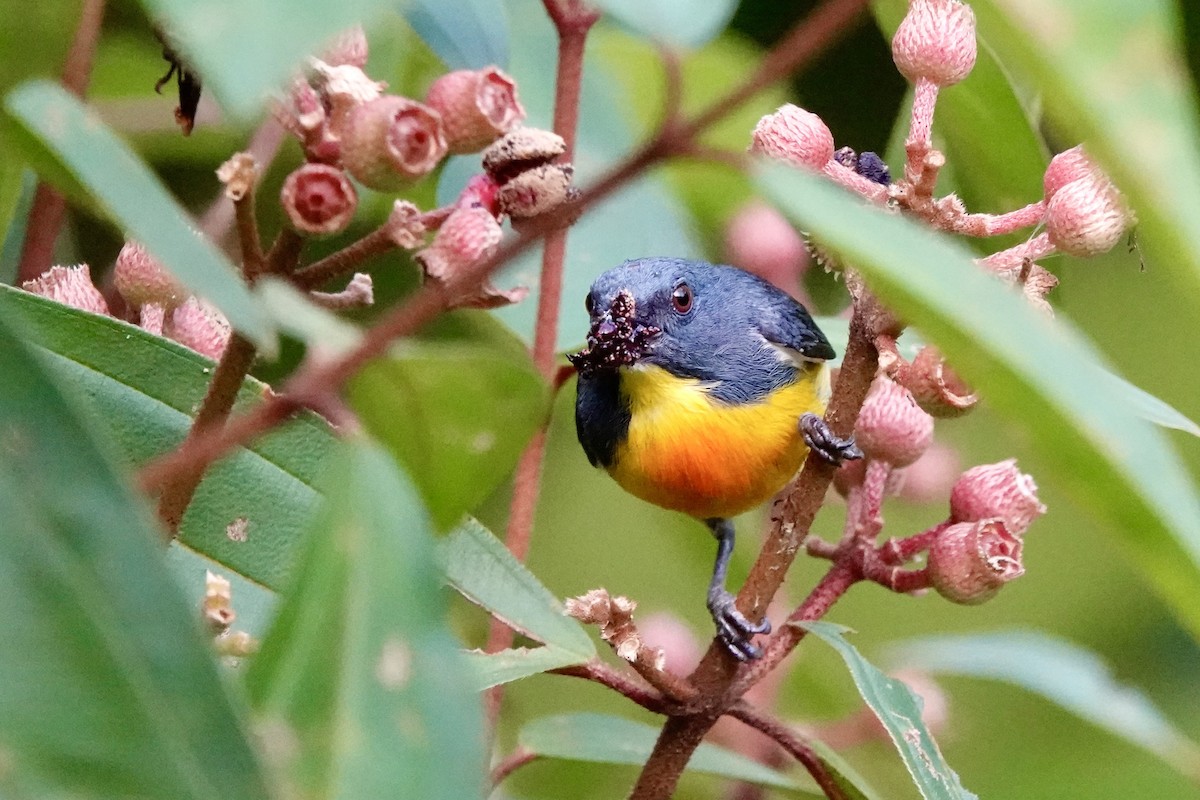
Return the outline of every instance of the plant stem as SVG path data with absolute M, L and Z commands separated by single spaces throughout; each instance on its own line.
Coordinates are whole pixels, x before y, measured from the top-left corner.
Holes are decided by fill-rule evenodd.
M 39 181 L 30 209 L 18 272 L 18 283 L 35 279 L 52 266 L 55 244 L 66 214 L 66 199 L 59 191 L 44 181 Z M 105 9 L 105 0 L 84 0 L 79 19 L 63 70 L 61 84 L 68 91 L 80 98 L 84 97 L 88 86 Z
M 741 701 L 730 710 L 730 715 L 772 739 L 804 766 L 830 800 L 849 800 L 816 753 L 800 734 L 769 714 Z
M 600 14 L 577 3 L 566 3 L 561 0 L 544 0 L 547 12 L 555 26 L 559 39 L 553 128 L 563 139 L 567 147 L 560 160 L 570 162 L 573 158 L 578 124 L 586 38 Z M 543 249 L 533 353 L 534 364 L 548 383 L 554 381 L 556 370 L 556 347 L 568 229 L 560 228 L 547 234 Z M 505 539 L 506 546 L 518 561 L 524 561 L 528 551 L 540 492 L 540 483 L 547 434 L 544 425 L 528 443 L 517 465 Z M 495 652 L 511 647 L 514 635 L 513 630 L 499 620 L 492 619 L 486 651 Z M 490 721 L 495 725 L 505 689 L 500 684 L 487 693 L 486 706 Z
M 487 790 L 489 794 L 496 789 L 501 782 L 518 769 L 530 763 L 540 757 L 537 753 L 518 747 L 515 751 L 496 765 L 491 771 Z
M 673 717 L 667 722 L 631 794 L 631 800 L 664 800 L 670 796 L 693 752 L 713 724 L 754 682 L 777 664 L 803 636 L 804 630 L 787 624 L 773 635 L 760 661 L 742 668 L 746 676 L 739 681 L 738 663 L 717 642 L 712 645 L 691 677 L 704 705 L 689 715 Z M 750 620 L 760 620 L 768 603 L 779 589 L 822 503 L 836 468 L 811 453 L 800 475 L 772 507 L 772 525 L 758 557 L 738 596 L 738 607 Z M 857 308 L 850 324 L 850 337 L 825 419 L 838 437 L 850 435 L 877 369 L 878 355 L 873 343 L 874 336 Z M 820 618 L 858 577 L 850 564 L 838 560 L 789 621 Z

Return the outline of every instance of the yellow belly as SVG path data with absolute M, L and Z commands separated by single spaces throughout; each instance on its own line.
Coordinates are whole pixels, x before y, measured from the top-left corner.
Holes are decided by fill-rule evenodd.
M 700 518 L 727 517 L 746 511 L 770 498 L 790 480 L 800 466 L 808 450 L 798 429 L 798 420 L 805 412 L 823 413 L 828 397 L 828 369 L 816 362 L 798 380 L 753 403 L 733 405 L 712 398 L 701 382 L 674 376 L 659 367 L 641 365 L 621 371 L 621 392 L 629 401 L 631 416 L 627 437 L 618 447 L 609 473 L 625 490 L 651 503 Z

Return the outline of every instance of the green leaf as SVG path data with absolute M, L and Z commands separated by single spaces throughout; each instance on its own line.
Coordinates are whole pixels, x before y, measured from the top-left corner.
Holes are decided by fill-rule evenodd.
M 942 236 L 898 216 L 884 214 L 820 179 L 787 169 L 763 173 L 761 186 L 806 228 L 857 266 L 880 297 L 902 317 L 916 325 L 993 408 L 1027 430 L 1034 447 L 1054 470 L 1052 478 L 1095 516 L 1111 524 L 1152 579 L 1152 584 L 1197 636 L 1200 632 L 1200 504 L 1187 472 L 1159 429 L 1130 413 L 1128 403 L 1105 376 L 1102 358 L 1065 320 L 1048 318 L 971 262 L 966 252 Z
M 981 31 L 975 65 L 968 78 L 939 92 L 937 111 L 937 134 L 944 139 L 949 162 L 961 166 L 955 172 L 958 190 L 971 210 L 994 213 L 1007 212 L 1041 199 L 1043 174 L 1048 162 L 1048 151 L 1032 120 L 1015 93 L 1010 81 L 988 46 L 986 31 Z M 873 0 L 872 8 L 881 31 L 890 40 L 907 10 L 907 0 Z M 906 135 L 908 111 L 911 102 L 900 109 Z
M 1098 655 L 1059 638 L 1033 631 L 1002 631 L 982 634 L 925 637 L 898 644 L 890 654 L 896 663 L 928 672 L 998 680 L 1017 685 L 1042 696 L 1069 711 L 1160 758 L 1189 777 L 1200 777 L 1200 748 L 1173 725 L 1141 690 L 1115 681 L 1108 666 Z
M 1085 142 L 1087 148 L 1103 165 L 1137 212 L 1139 239 L 1151 268 L 1165 271 L 1181 296 L 1192 302 L 1193 317 L 1200 315 L 1200 172 L 1200 135 L 1195 98 L 1182 48 L 1177 4 L 1168 0 L 1112 0 L 1100 4 L 1089 0 L 1063 0 L 1050 7 L 1040 0 L 981 0 L 972 3 L 980 27 L 1003 60 L 1028 70 L 1043 93 L 1045 112 L 1062 134 Z
M 264 737 L 280 745 L 273 765 L 297 798 L 379 798 L 393 796 L 453 800 L 480 796 L 485 763 L 480 703 L 446 620 L 447 605 L 434 559 L 432 527 L 414 489 L 382 450 L 363 441 L 346 444 L 333 460 L 325 504 L 308 536 L 301 562 L 273 626 L 245 679 Z
M 494 653 L 486 653 L 479 651 L 467 651 L 466 656 L 476 676 L 475 688 L 480 691 L 495 686 L 563 667 L 575 665 L 584 662 L 577 653 L 551 646 L 532 648 L 512 648 Z
M 14 283 L 17 278 L 27 225 L 28 212 L 31 206 L 37 182 L 36 176 L 18 159 L 10 159 L 0 166 L 0 283 Z
M 712 40 L 724 30 L 737 7 L 737 0 L 706 0 L 700 3 L 693 0 L 656 0 L 652 2 L 637 0 L 596 0 L 595 5 L 638 34 L 675 47 L 698 47 Z
M 350 404 L 368 431 L 385 446 L 413 477 L 439 527 L 445 529 L 460 521 L 462 515 L 483 500 L 510 474 L 529 439 L 546 417 L 548 400 L 546 387 L 525 353 L 518 361 L 491 346 L 409 342 L 394 347 L 388 356 L 371 362 L 349 383 Z
M 649 758 L 659 734 L 657 727 L 614 716 L 590 713 L 578 713 L 543 717 L 529 722 L 520 731 L 518 740 L 521 747 L 540 756 L 567 760 L 624 765 L 641 765 Z M 688 770 L 790 791 L 801 797 L 823 797 L 809 781 L 802 782 L 724 748 L 705 743 L 697 748 L 688 764 Z
M 12 331 L 8 315 L 0 315 L 0 452 L 0 516 L 4 521 L 0 558 L 0 726 L 6 773 L 19 782 L 28 781 L 81 797 L 256 799 L 269 795 L 240 722 L 202 637 L 196 608 L 190 608 L 164 566 L 157 529 L 137 496 L 126 486 L 79 413 L 35 355 Z
M 150 17 L 162 21 L 202 79 L 205 89 L 214 92 L 227 112 L 247 118 L 262 109 L 269 92 L 282 85 L 307 56 L 314 55 L 339 32 L 359 23 L 369 27 L 392 9 L 406 6 L 406 0 L 344 0 L 334 3 L 311 0 L 141 0 Z
M 128 463 L 141 463 L 178 445 L 190 426 L 191 417 L 210 383 L 213 362 L 187 348 L 112 318 L 86 313 L 7 286 L 0 286 L 0 318 L 21 318 L 31 340 L 54 355 L 47 362 L 56 377 L 80 391 L 95 419 L 104 421 Z M 263 586 L 279 588 L 291 568 L 300 534 L 309 520 L 317 498 L 314 482 L 335 443 L 331 428 L 318 416 L 305 413 L 214 465 L 201 483 L 181 525 L 180 542 Z M 255 379 L 246 380 L 235 409 L 260 401 L 268 387 Z
M 475 520 L 469 518 L 439 545 L 439 558 L 448 582 L 468 599 L 484 608 L 514 629 L 536 640 L 574 654 L 579 664 L 595 655 L 594 645 L 581 625 L 566 614 L 563 605 L 527 568 L 516 559 L 494 535 Z
M 945 761 L 935 741 L 921 719 L 922 700 L 901 681 L 890 678 L 864 659 L 844 637 L 850 628 L 826 622 L 816 621 L 798 624 L 833 647 L 845 661 L 860 694 L 887 731 L 922 795 L 927 800 L 964 800 L 977 798 L 963 787 L 958 776 Z
M 807 744 L 830 774 L 834 782 L 843 792 L 848 800 L 882 800 L 882 796 L 838 753 L 819 739 L 809 737 Z
M 509 61 L 509 27 L 507 13 L 502 0 L 414 0 L 404 16 L 419 36 L 438 56 L 450 70 L 467 69 L 478 69 L 494 65 L 506 69 Z
M 82 184 L 111 220 L 129 236 L 141 242 L 181 283 L 219 308 L 237 330 L 255 342 L 264 353 L 272 354 L 277 346 L 274 333 L 264 313 L 256 305 L 236 269 L 210 241 L 196 234 L 186 213 L 134 153 L 75 98 L 57 84 L 47 81 L 34 81 L 22 85 L 7 96 L 5 104 L 8 113 L 59 160 L 62 168 Z

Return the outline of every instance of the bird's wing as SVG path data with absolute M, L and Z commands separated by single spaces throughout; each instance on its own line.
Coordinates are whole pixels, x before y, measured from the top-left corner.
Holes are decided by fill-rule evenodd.
M 835 351 L 806 310 L 789 296 L 779 292 L 778 296 L 770 296 L 764 299 L 756 324 L 761 335 L 775 345 L 796 352 L 804 360 L 828 360 L 836 357 Z

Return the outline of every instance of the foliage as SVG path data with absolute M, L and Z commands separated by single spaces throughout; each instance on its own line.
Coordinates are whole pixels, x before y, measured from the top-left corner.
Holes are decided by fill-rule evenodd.
M 538 762 L 510 778 L 514 797 L 614 797 L 629 783 L 622 767 L 646 762 L 658 729 L 631 719 L 629 701 L 573 679 L 606 659 L 560 600 L 601 584 L 638 598 L 643 611 L 671 609 L 697 630 L 709 631 L 698 605 L 713 547 L 700 526 L 631 500 L 590 469 L 572 438 L 571 389 L 540 372 L 527 351 L 540 321 L 536 255 L 522 255 L 496 280 L 534 286 L 530 299 L 500 311 L 445 314 L 354 372 L 344 396 L 292 417 L 208 469 L 170 546 L 163 546 L 136 471 L 181 444 L 213 378 L 213 361 L 141 328 L 0 285 L 0 640 L 0 797 L 472 797 L 489 782 L 484 689 L 508 690 L 493 746 Z M 750 196 L 772 203 L 858 269 L 881 299 L 941 349 L 986 400 L 982 412 L 938 429 L 971 464 L 1018 455 L 1052 510 L 1028 539 L 1027 577 L 980 610 L 864 589 L 830 612 L 861 630 L 853 647 L 832 622 L 804 623 L 840 657 L 813 643 L 791 661 L 773 713 L 809 722 L 814 757 L 845 797 L 984 797 L 1193 796 L 1198 775 L 1200 506 L 1194 486 L 1200 383 L 1186 344 L 1195 333 L 1200 257 L 1196 77 L 1183 63 L 1184 24 L 1168 2 L 979 0 L 980 60 L 970 78 L 943 93 L 936 130 L 968 209 L 995 213 L 1038 198 L 1048 154 L 1082 139 L 1126 194 L 1140 221 L 1135 246 L 1086 263 L 1061 256 L 1053 320 L 971 267 L 965 248 L 897 217 L 866 208 L 824 182 L 780 167 L 751 175 L 679 158 L 587 209 L 570 233 L 555 351 L 578 346 L 587 330 L 581 295 L 598 272 L 629 257 L 661 253 L 723 261 L 720 232 Z M 0 277 L 16 275 L 37 174 L 66 192 L 72 205 L 57 259 L 91 264 L 99 285 L 123 238 L 141 239 L 180 281 L 212 302 L 264 358 L 236 393 L 235 415 L 270 407 L 283 380 L 359 345 L 417 281 L 411 258 L 392 252 L 364 263 L 375 280 L 377 307 L 338 321 L 268 281 L 251 288 L 235 277 L 234 252 L 188 229 L 221 191 L 211 172 L 248 138 L 264 97 L 345 24 L 361 18 L 396 90 L 420 97 L 438 71 L 499 64 L 516 76 L 531 125 L 551 126 L 556 32 L 534 0 L 324 4 L 277 0 L 145 3 L 115 4 L 97 46 L 95 91 L 85 104 L 40 75 L 64 52 L 77 20 L 41 10 L 10 25 L 36 59 L 6 66 L 0 196 Z M 773 42 L 750 42 L 755 13 L 784 21 L 790 3 L 606 2 L 585 65 L 576 170 L 584 190 L 653 133 L 664 105 L 643 86 L 658 41 L 677 49 L 683 113 L 706 105 L 759 64 Z M 758 762 L 748 727 L 697 750 L 677 796 L 716 797 L 728 781 L 748 781 L 780 796 L 820 796 L 806 774 Z M 169 22 L 212 96 L 190 141 L 178 136 L 168 99 L 150 92 L 163 65 L 148 17 Z M 522 451 L 544 426 L 547 445 L 528 567 L 501 543 Z M 867 660 L 887 650 L 896 664 L 933 674 L 986 677 L 1021 686 L 951 682 L 950 736 L 920 719 L 920 698 Z M 479 163 L 462 155 L 402 195 L 424 207 L 452 203 Z M 200 625 L 203 569 L 233 577 L 233 631 L 216 635 Z M 392 198 L 361 187 L 360 216 L 339 239 L 305 243 L 308 264 L 382 225 Z M 851 717 L 863 700 L 884 725 L 846 749 L 821 742 L 822 719 Z M 261 184 L 258 224 L 272 235 L 286 224 L 273 194 L 298 157 L 290 139 Z M 929 505 L 889 503 L 888 528 L 921 530 L 945 514 Z M 834 278 L 813 269 L 804 286 L 832 316 L 844 294 Z M 703 141 L 741 149 L 760 106 Z M 897 122 L 875 107 L 849 109 L 881 134 L 907 125 L 905 105 Z M 482 654 L 492 617 L 521 637 L 497 653 Z M 874 17 L 889 37 L 905 10 L 901 0 L 876 0 Z M 936 632 L 1018 626 L 1047 633 L 924 638 Z M 771 102 L 822 94 L 802 73 Z M 787 593 L 801 597 L 819 576 L 802 561 Z M 732 572 L 744 574 L 757 537 L 742 535 Z M 819 318 L 841 354 L 850 334 L 829 316 Z M 828 54 L 854 70 L 864 43 Z M 842 512 L 828 503 L 814 530 L 839 526 Z M 234 650 L 239 632 L 262 644 L 256 655 Z M 738 521 L 745 533 L 762 525 L 757 512 Z M 471 602 L 448 602 L 443 583 Z

